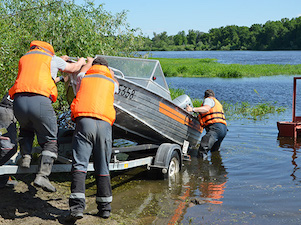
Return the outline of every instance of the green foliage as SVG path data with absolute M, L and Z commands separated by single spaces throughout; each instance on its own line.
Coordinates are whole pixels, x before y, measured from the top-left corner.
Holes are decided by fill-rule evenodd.
M 264 24 L 254 24 L 250 27 L 233 25 L 229 26 L 211 29 L 208 33 L 193 30 L 189 30 L 187 36 L 183 30 L 174 35 L 168 37 L 165 31 L 161 34 L 155 34 L 155 37 L 148 40 L 153 43 L 145 45 L 140 50 L 152 51 L 159 50 L 170 50 L 168 51 L 177 50 L 301 50 L 301 16 L 290 20 L 288 18 L 284 18 L 279 21 L 268 21 Z M 164 38 L 160 37 L 164 34 Z
M 203 103 L 203 101 L 199 99 L 193 99 L 192 102 L 194 107 L 201 107 Z
M 157 58 L 160 62 L 165 76 L 169 77 L 173 76 L 192 77 L 213 77 L 230 78 L 253 77 L 263 76 L 278 75 L 292 75 L 301 74 L 301 65 L 288 65 L 268 64 L 252 65 L 230 64 L 223 64 L 216 62 L 216 59 L 206 59 L 184 58 L 180 59 L 170 58 Z
M 283 107 L 278 107 L 274 105 L 270 102 L 267 102 L 259 103 L 253 106 L 249 104 L 251 103 L 245 102 L 237 103 L 233 105 L 234 104 L 229 104 L 223 101 L 220 103 L 222 103 L 227 119 L 232 119 L 245 118 L 255 120 L 260 120 L 268 117 L 268 115 L 273 114 L 281 113 L 287 110 Z
M 226 78 L 241 78 L 242 76 L 241 72 L 240 72 L 236 70 L 233 70 L 229 69 L 231 70 L 226 70 L 222 71 L 217 74 L 217 77 Z
M 185 90 L 181 89 L 169 88 L 171 97 L 171 99 L 174 99 L 180 96 L 185 94 Z
M 86 0 L 83 5 L 76 5 L 73 0 L 2 0 L 0 4 L 0 69 L 1 73 L 0 80 L 2 87 L 0 93 L 2 96 L 11 87 L 15 80 L 18 72 L 18 62 L 21 56 L 29 50 L 29 45 L 31 41 L 36 40 L 46 41 L 53 45 L 57 56 L 66 55 L 84 57 L 90 56 L 93 57 L 98 54 L 130 56 L 134 54 L 142 46 L 143 40 L 139 29 L 132 29 L 126 21 L 126 12 L 123 11 L 114 15 L 106 11 L 102 5 L 95 5 L 93 0 Z M 61 109 L 65 107 L 65 103 L 60 102 L 53 105 L 57 109 Z M 63 88 L 60 84 L 58 88 L 60 96 L 62 94 Z M 61 96 L 59 100 L 64 98 Z

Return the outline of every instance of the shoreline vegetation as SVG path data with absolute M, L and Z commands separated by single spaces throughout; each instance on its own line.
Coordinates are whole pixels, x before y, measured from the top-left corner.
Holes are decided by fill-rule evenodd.
M 217 59 L 205 58 L 200 59 L 192 58 L 149 58 L 159 60 L 163 71 L 166 77 L 207 77 L 232 78 L 255 77 L 265 76 L 280 75 L 296 75 L 301 74 L 301 64 L 296 65 L 284 64 L 262 64 L 256 65 L 228 64 L 222 64 L 217 62 Z
M 252 120 L 257 121 L 255 120 L 260 120 L 268 118 L 268 115 L 278 114 L 283 112 L 286 111 L 286 108 L 281 106 L 275 106 L 276 102 L 274 103 L 266 101 L 264 101 L 255 105 L 251 105 L 251 104 L 247 102 L 243 102 L 234 104 L 228 103 L 224 101 L 221 101 L 222 106 L 223 104 L 224 111 L 226 115 L 227 120 L 233 120 L 243 118 Z M 185 90 L 183 89 L 174 88 L 170 88 L 171 98 L 174 99 L 179 96 L 185 94 Z M 203 104 L 201 99 L 191 99 L 194 107 L 199 107 Z M 257 92 L 256 90 L 253 91 Z

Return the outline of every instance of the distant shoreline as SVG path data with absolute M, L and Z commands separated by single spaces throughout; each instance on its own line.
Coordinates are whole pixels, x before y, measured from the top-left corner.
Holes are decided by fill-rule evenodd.
M 166 77 L 210 77 L 231 78 L 254 77 L 264 76 L 281 75 L 301 75 L 301 64 L 294 65 L 284 64 L 267 64 L 253 65 L 231 64 L 226 64 L 218 63 L 217 59 L 205 58 L 200 59 L 192 58 L 149 58 L 159 60 L 163 71 Z

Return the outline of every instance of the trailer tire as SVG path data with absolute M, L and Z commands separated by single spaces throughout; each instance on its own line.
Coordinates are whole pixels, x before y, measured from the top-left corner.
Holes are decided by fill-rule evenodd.
M 178 172 L 179 174 L 180 168 L 180 160 L 179 155 L 177 151 L 173 151 L 169 164 L 167 173 L 163 175 L 165 179 L 175 176 Z
M 164 143 L 159 146 L 159 147 L 156 153 L 153 164 L 152 165 L 152 170 L 156 171 L 156 175 L 157 179 L 166 179 L 173 176 L 181 170 L 182 162 L 181 148 L 178 144 L 168 143 Z

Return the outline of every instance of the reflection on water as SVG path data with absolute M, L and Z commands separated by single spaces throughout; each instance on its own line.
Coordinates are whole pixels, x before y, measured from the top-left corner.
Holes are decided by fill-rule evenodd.
M 222 159 L 218 151 L 212 154 L 211 159 L 203 161 L 201 158 L 192 157 L 191 161 L 186 163 L 183 171 L 179 174 L 178 178 L 180 177 L 181 182 L 184 189 L 181 196 L 179 196 L 178 205 L 174 211 L 173 215 L 168 224 L 175 224 L 180 222 L 186 211 L 186 208 L 207 203 L 212 204 L 222 204 L 223 194 L 225 190 L 227 179 L 227 173 L 222 163 Z
M 122 173 L 114 175 L 113 179 L 113 204 L 112 202 L 113 213 L 121 214 L 131 218 L 138 218 L 142 224 L 173 224 L 180 223 L 188 208 L 195 207 L 202 204 L 215 204 L 219 205 L 223 203 L 223 196 L 226 188 L 227 176 L 226 170 L 222 162 L 222 158 L 219 152 L 215 152 L 208 160 L 204 160 L 194 157 L 189 162 L 185 162 L 185 165 L 181 173 L 171 179 L 165 180 L 157 180 L 144 169 L 139 168 Z
M 223 165 L 219 150 L 218 152 L 213 152 L 209 160 L 202 160 L 198 158 L 192 158 L 192 161 L 188 163 L 185 168 L 188 174 L 195 174 L 191 178 L 188 184 L 190 186 L 191 190 L 195 190 L 195 193 L 201 198 L 193 199 L 192 200 L 193 203 L 198 204 L 206 202 L 214 204 L 222 204 L 223 194 L 225 190 L 227 179 L 227 173 L 225 168 Z M 195 175 L 198 175 L 197 179 L 195 179 Z M 196 195 L 191 197 L 197 197 Z
M 298 155 L 300 153 L 299 149 L 301 148 L 301 138 L 298 138 L 296 141 L 294 138 L 286 137 L 278 137 L 278 142 L 280 147 L 285 148 L 292 149 L 292 160 L 293 170 L 291 176 L 293 177 L 293 181 L 299 181 L 297 182 L 301 183 L 301 177 L 298 178 L 296 174 L 297 172 L 300 168 L 297 163 Z
M 213 204 L 222 204 L 223 202 L 222 200 L 226 185 L 227 179 L 226 175 L 227 175 L 226 171 L 222 163 L 222 159 L 219 152 L 214 152 L 211 156 L 211 161 L 206 160 L 202 162 L 198 163 L 200 164 L 199 168 L 203 173 L 202 181 L 199 186 L 199 190 L 200 190 L 202 194 L 200 196 L 205 199 L 209 202 Z

